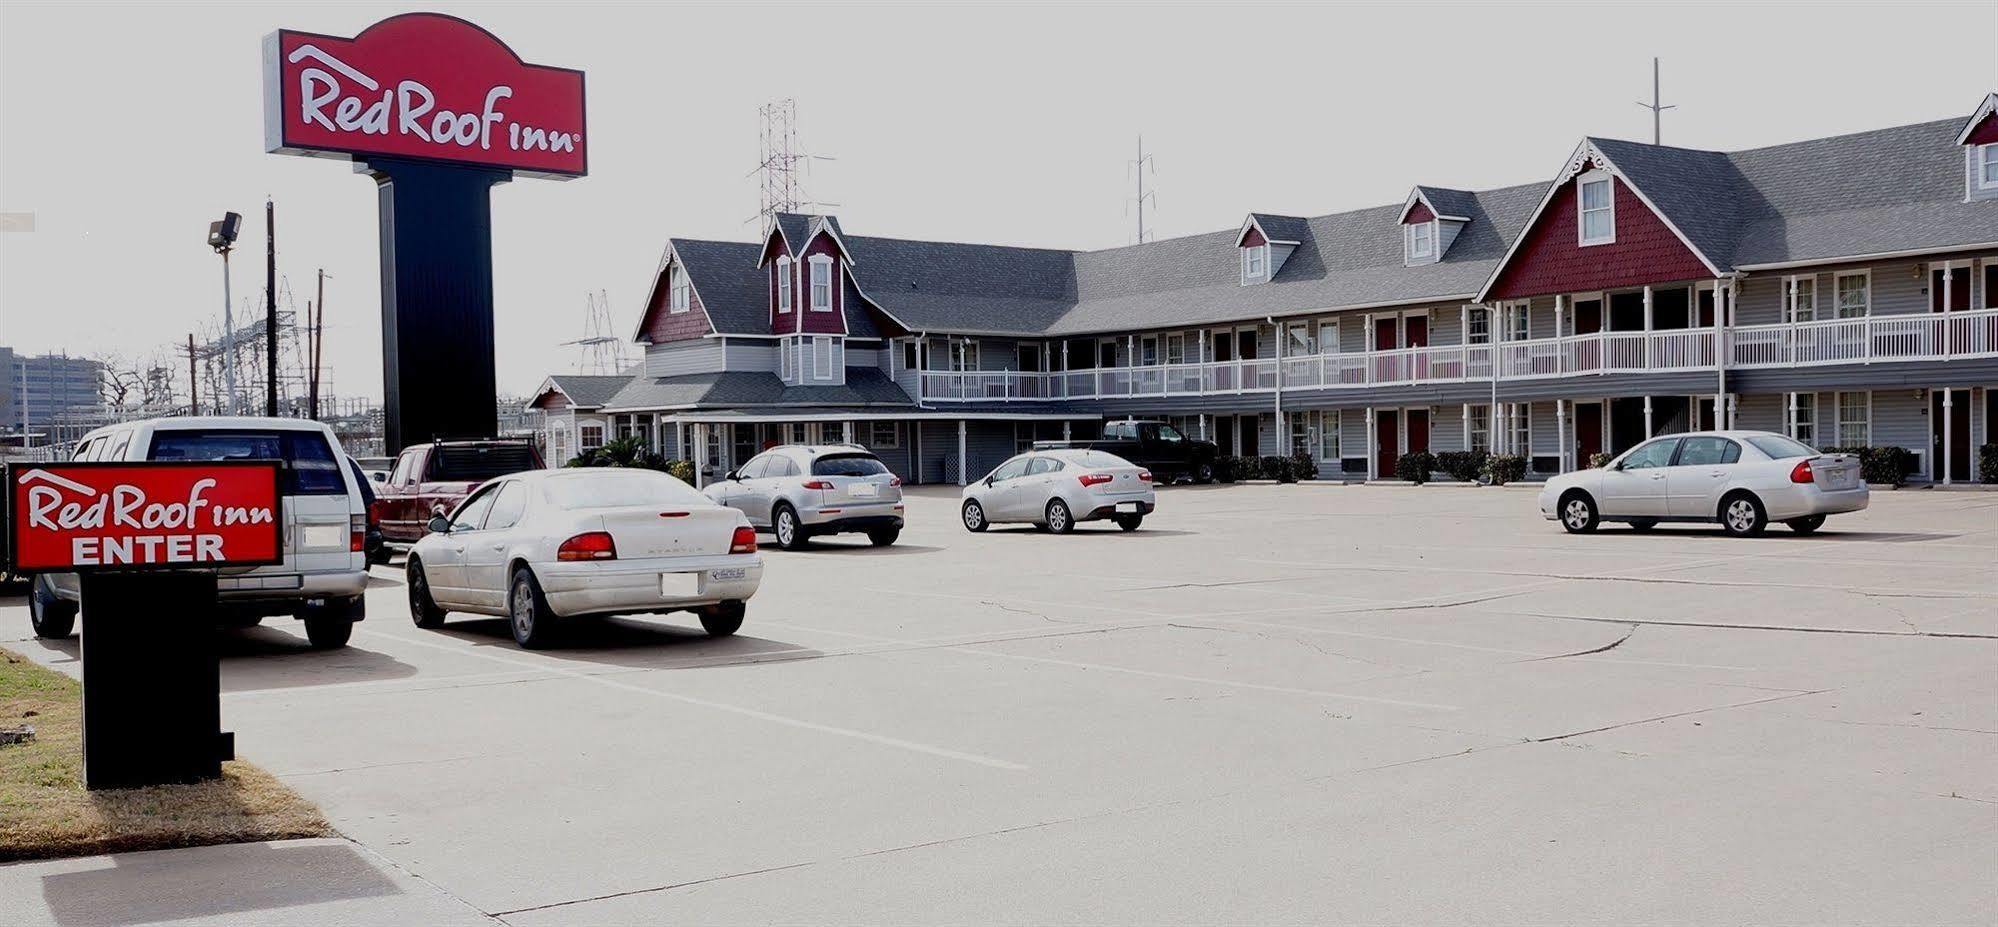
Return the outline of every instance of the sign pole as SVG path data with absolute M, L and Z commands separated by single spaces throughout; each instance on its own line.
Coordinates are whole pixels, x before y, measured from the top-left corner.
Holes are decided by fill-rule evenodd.
M 215 779 L 221 775 L 221 762 L 234 758 L 234 734 L 221 731 L 219 663 L 216 621 L 217 577 L 210 571 L 84 573 L 79 584 L 91 612 L 82 629 L 84 779 L 87 789 L 125 788 Z

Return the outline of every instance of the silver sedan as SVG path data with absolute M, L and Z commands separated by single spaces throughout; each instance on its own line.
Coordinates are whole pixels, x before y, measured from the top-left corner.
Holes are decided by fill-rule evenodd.
M 1642 532 L 1666 521 L 1720 523 L 1730 535 L 1759 535 L 1770 522 L 1781 522 L 1802 535 L 1816 531 L 1829 515 L 1864 510 L 1871 500 L 1856 457 L 1824 453 L 1784 435 L 1753 431 L 1715 431 L 1660 436 L 1631 448 L 1604 466 L 1549 478 L 1538 498 L 1542 515 L 1574 533 L 1593 532 L 1601 521 L 1621 521 Z
M 1081 521 L 1112 519 L 1123 531 L 1134 531 L 1157 506 L 1152 473 L 1108 452 L 1080 449 L 1036 450 L 1010 459 L 964 490 L 960 509 L 962 522 L 969 531 L 984 531 L 991 523 L 1031 523 L 1055 533 L 1068 533 Z
M 733 635 L 744 619 L 747 600 L 757 592 L 763 570 L 754 531 L 740 513 L 715 504 L 684 483 L 662 472 L 634 469 L 586 468 L 522 472 L 485 482 L 450 515 L 433 518 L 429 533 L 409 551 L 406 572 L 411 617 L 419 628 L 441 627 L 449 610 L 506 616 L 517 644 L 533 649 L 550 643 L 563 620 L 585 616 L 692 611 L 711 636 Z

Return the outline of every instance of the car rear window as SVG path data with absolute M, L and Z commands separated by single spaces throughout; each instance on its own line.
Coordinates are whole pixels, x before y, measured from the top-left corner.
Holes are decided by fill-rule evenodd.
M 275 460 L 280 462 L 280 490 L 285 495 L 346 495 L 347 489 L 341 474 L 342 463 L 323 435 L 318 432 L 226 429 L 176 429 L 155 431 L 147 460 L 162 461 Z
M 532 449 L 525 443 L 497 443 L 491 444 L 438 445 L 431 450 L 426 480 L 442 482 L 482 482 L 496 477 L 538 468 Z
M 1798 441 L 1777 435 L 1746 436 L 1745 440 L 1772 459 L 1783 459 L 1818 455 L 1818 451 Z
M 703 494 L 668 474 L 649 470 L 598 468 L 553 476 L 544 482 L 544 495 L 550 503 L 562 510 L 651 505 L 704 506 L 713 504 Z
M 859 454 L 840 454 L 819 457 L 812 462 L 811 474 L 815 476 L 839 476 L 860 477 L 880 475 L 890 472 L 878 458 L 871 455 Z

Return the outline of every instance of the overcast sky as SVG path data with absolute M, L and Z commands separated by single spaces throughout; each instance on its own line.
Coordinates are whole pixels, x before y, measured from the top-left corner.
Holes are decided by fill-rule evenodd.
M 152 353 L 220 314 L 220 268 L 203 241 L 206 223 L 231 209 L 247 217 L 234 281 L 239 296 L 261 286 L 263 196 L 279 204 L 280 270 L 304 298 L 317 267 L 329 272 L 326 353 L 339 394 L 382 393 L 374 185 L 342 164 L 262 153 L 260 39 L 280 26 L 348 36 L 391 14 L 432 7 L 487 26 L 527 60 L 587 71 L 591 177 L 568 182 L 521 179 L 493 191 L 500 388 L 524 393 L 548 373 L 575 369 L 587 293 L 606 289 L 620 333 L 629 333 L 667 235 L 754 239 L 759 104 L 794 96 L 804 150 L 837 159 L 815 163 L 806 189 L 857 234 L 1093 249 L 1133 241 L 1128 169 L 1140 132 L 1156 160 L 1157 238 L 1235 227 L 1249 209 L 1307 215 L 1399 202 L 1413 183 L 1476 188 L 1548 179 L 1583 134 L 1649 139 L 1650 56 L 1664 57 L 1667 143 L 1733 149 L 1964 115 L 1998 84 L 1998 2 L 1954 4 L 1672 4 L 1285 6 L 1166 4 L 700 6 L 616 4 L 25 4 L 0 5 L 0 211 L 35 213 L 36 231 L 0 234 L 0 344 L 30 351 Z

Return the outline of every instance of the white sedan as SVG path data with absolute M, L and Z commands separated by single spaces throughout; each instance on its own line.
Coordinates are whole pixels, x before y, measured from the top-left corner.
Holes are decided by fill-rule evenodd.
M 1781 522 L 1802 535 L 1819 529 L 1828 515 L 1866 509 L 1871 498 L 1856 457 L 1824 454 L 1802 443 L 1778 434 L 1753 431 L 1713 431 L 1662 436 L 1637 445 L 1604 466 L 1560 475 L 1546 481 L 1538 501 L 1544 518 L 1558 521 L 1571 533 L 1593 532 L 1601 521 L 1622 521 L 1641 531 L 1665 521 L 1720 523 L 1731 536 L 1760 534 L 1771 521 Z
M 762 566 L 754 531 L 740 512 L 716 504 L 681 481 L 661 472 L 637 469 L 581 468 L 522 472 L 494 479 L 477 488 L 451 515 L 432 518 L 430 532 L 413 546 L 407 559 L 406 576 L 411 615 L 418 628 L 437 628 L 450 610 L 508 617 L 514 639 L 523 647 L 538 648 L 551 642 L 561 620 L 585 616 L 693 611 L 711 636 L 731 635 L 742 625 L 747 601 L 759 588 Z
M 1156 506 L 1152 473 L 1120 457 L 1102 451 L 1079 449 L 1048 449 L 1022 454 L 1005 461 L 984 478 L 967 486 L 962 495 L 961 521 L 969 531 L 984 531 L 991 523 L 1031 523 L 1055 533 L 1069 533 L 1079 521 L 1110 519 L 1125 531 L 1135 531 Z

